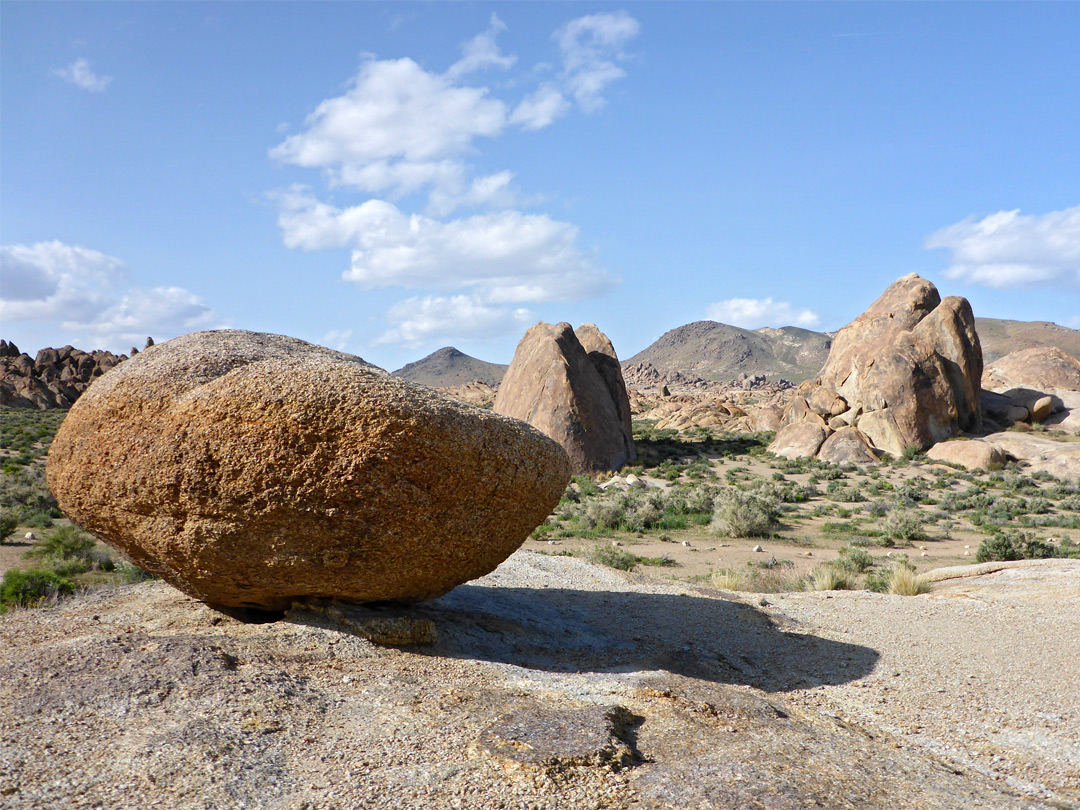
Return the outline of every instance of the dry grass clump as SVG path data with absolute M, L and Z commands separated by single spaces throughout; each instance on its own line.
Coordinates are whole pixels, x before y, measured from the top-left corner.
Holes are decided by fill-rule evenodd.
M 803 578 L 804 589 L 810 591 L 852 590 L 854 586 L 854 581 L 851 575 L 834 565 L 826 563 L 816 566 L 807 574 Z
M 898 566 L 892 572 L 887 593 L 904 596 L 914 596 L 930 592 L 930 583 L 926 581 L 911 568 L 904 566 Z

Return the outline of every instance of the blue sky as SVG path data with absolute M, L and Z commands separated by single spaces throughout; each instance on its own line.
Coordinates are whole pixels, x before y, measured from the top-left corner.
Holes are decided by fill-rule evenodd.
M 830 331 L 853 319 L 895 278 L 913 271 L 970 300 L 977 316 L 1080 323 L 1080 3 L 632 3 L 8 3 L 0 7 L 0 334 L 28 351 L 63 343 L 120 350 L 199 329 L 225 326 L 282 333 L 350 351 L 391 370 L 447 344 L 487 360 L 508 362 L 523 331 L 538 320 L 598 323 L 625 359 L 677 325 L 708 318 L 748 327 L 795 325 Z

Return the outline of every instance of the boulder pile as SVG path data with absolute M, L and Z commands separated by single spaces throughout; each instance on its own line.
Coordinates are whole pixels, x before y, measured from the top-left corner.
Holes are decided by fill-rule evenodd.
M 96 378 L 128 359 L 127 355 L 117 355 L 101 350 L 86 352 L 67 345 L 59 349 L 47 348 L 40 350 L 33 359 L 27 354 L 21 352 L 15 344 L 0 339 L 0 405 L 33 409 L 69 408 Z
M 573 472 L 586 474 L 619 469 L 637 456 L 633 440 L 629 399 L 617 356 L 609 339 L 592 324 L 585 324 L 576 331 L 567 323 L 553 325 L 541 322 L 529 330 L 518 344 L 513 360 L 500 385 L 494 406 L 495 412 L 525 421 L 558 442 L 569 456 Z
M 431 390 L 390 376 L 356 357 L 278 335 L 228 330 L 189 334 L 147 349 L 96 382 L 73 406 L 53 442 L 47 465 L 48 483 L 65 513 L 76 523 L 125 552 L 135 563 L 201 600 L 226 607 L 282 610 L 298 599 L 326 597 L 362 601 L 429 599 L 490 571 L 515 550 L 558 501 L 569 478 L 569 463 L 560 445 L 524 423 L 454 401 Z
M 788 457 L 813 456 L 832 461 L 872 461 L 882 452 L 900 456 L 911 445 L 924 450 L 963 431 L 977 430 L 981 424 L 980 383 L 983 369 L 982 354 L 971 308 L 967 300 L 956 296 L 941 299 L 934 285 L 914 273 L 897 280 L 865 312 L 837 333 L 825 365 L 817 378 L 799 384 L 784 414 L 772 449 Z M 827 441 L 843 429 L 843 438 Z

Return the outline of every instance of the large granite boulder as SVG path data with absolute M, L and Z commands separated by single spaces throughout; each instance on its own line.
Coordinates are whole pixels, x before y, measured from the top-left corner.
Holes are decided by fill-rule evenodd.
M 1080 361 L 1057 347 L 1035 347 L 1010 353 L 989 365 L 983 377 L 983 387 L 995 390 L 1019 385 L 1038 390 L 1057 389 L 1080 391 Z
M 192 334 L 150 347 L 97 380 L 75 404 L 56 435 L 48 458 L 48 483 L 65 513 L 76 523 L 127 553 L 137 564 L 201 600 L 224 606 L 280 610 L 301 597 L 332 597 L 356 601 L 415 600 L 434 597 L 490 571 L 516 549 L 557 502 L 570 476 L 566 455 L 556 443 L 522 422 L 453 401 L 431 390 L 392 377 L 361 359 L 283 336 L 228 330 Z
M 567 451 L 574 473 L 591 473 L 617 470 L 636 457 L 630 421 L 630 406 L 618 359 L 610 342 L 593 324 L 585 324 L 576 333 L 568 323 L 553 325 L 541 322 L 527 331 L 518 345 L 512 362 L 501 383 L 494 407 L 495 412 L 525 421 L 556 440 Z
M 836 334 L 828 359 L 818 378 L 801 385 L 783 420 L 788 424 L 837 419 L 836 424 L 857 427 L 877 449 L 899 456 L 909 445 L 925 449 L 960 432 L 978 429 L 982 420 L 979 402 L 982 355 L 970 304 L 959 296 L 941 299 L 934 285 L 913 273 L 896 281 L 866 311 Z

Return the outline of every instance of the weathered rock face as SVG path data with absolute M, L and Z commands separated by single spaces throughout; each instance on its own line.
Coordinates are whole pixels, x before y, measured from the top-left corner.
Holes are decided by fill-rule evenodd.
M 898 456 L 911 444 L 923 449 L 963 431 L 978 429 L 981 419 L 979 402 L 982 356 L 970 306 L 964 298 L 950 297 L 942 300 L 933 284 L 913 274 L 897 280 L 865 312 L 837 333 L 828 359 L 818 378 L 801 385 L 784 418 L 785 424 L 838 420 L 835 424 L 856 427 L 879 449 Z
M 570 473 L 566 455 L 556 443 L 521 422 L 454 402 L 430 390 L 396 379 L 355 357 L 282 336 L 228 330 L 192 334 L 149 348 L 102 378 L 73 407 L 54 440 L 48 460 L 48 483 L 66 514 L 172 584 L 204 601 L 227 606 L 281 610 L 297 598 L 329 596 L 358 601 L 432 598 L 497 567 L 547 514 L 562 493 Z
M 966 468 L 999 469 L 1008 461 L 1008 456 L 1004 451 L 990 443 L 976 440 L 954 441 L 943 442 L 935 445 L 926 452 L 927 459 L 961 465 Z
M 879 459 L 866 435 L 856 428 L 848 426 L 842 427 L 827 438 L 818 451 L 818 457 L 823 460 L 839 464 L 847 463 L 864 464 L 875 462 Z
M 983 380 L 983 387 L 994 389 L 1015 385 L 1021 385 L 1040 390 L 1050 388 L 1080 391 L 1080 361 L 1056 347 L 1037 347 L 1011 353 L 997 360 L 987 368 Z
M 820 426 L 812 423 L 796 423 L 782 426 L 768 449 L 772 452 L 789 459 L 814 458 L 826 439 L 826 430 Z
M 556 325 L 539 323 L 528 331 L 518 345 L 512 363 L 501 383 L 494 407 L 495 412 L 525 421 L 558 442 L 567 451 L 574 473 L 587 473 L 617 470 L 636 457 L 630 422 L 630 406 L 618 361 L 610 341 L 592 324 L 583 325 L 577 334 L 567 322 Z
M 101 350 L 85 352 L 68 345 L 59 349 L 47 348 L 40 350 L 34 360 L 20 351 L 15 344 L 0 340 L 0 404 L 11 407 L 36 409 L 69 408 L 94 380 L 126 359 L 125 355 L 117 355 Z

